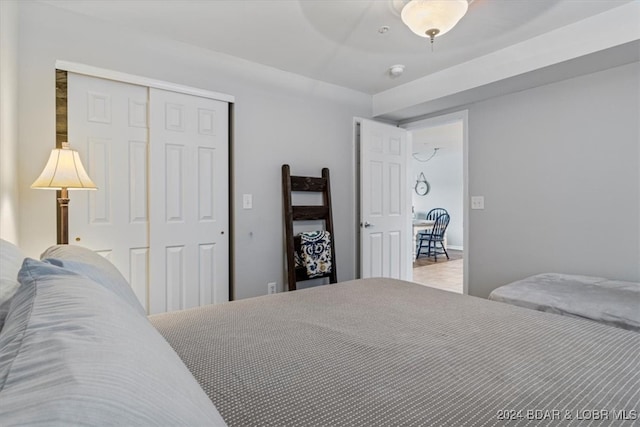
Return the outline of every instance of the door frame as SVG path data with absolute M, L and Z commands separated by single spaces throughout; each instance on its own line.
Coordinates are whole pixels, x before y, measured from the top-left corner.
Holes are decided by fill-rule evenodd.
M 112 70 L 61 60 L 56 60 L 55 64 L 55 68 L 61 70 L 94 77 L 142 86 L 170 91 L 207 98 L 213 99 L 230 103 L 235 103 L 235 97 L 231 95 L 183 85 L 130 74 Z
M 234 150 L 234 111 L 235 97 L 231 95 L 150 78 L 92 66 L 63 60 L 55 60 L 56 76 L 58 71 L 69 72 L 110 80 L 142 86 L 170 91 L 227 102 L 229 110 L 228 123 L 228 190 L 229 242 L 228 246 L 229 301 L 235 300 L 235 259 L 234 255 L 235 237 L 234 204 L 234 170 L 233 166 Z M 67 97 L 66 92 L 56 102 L 57 110 L 60 106 L 64 111 L 64 115 L 56 117 L 56 121 L 65 120 L 64 129 L 67 130 L 67 104 L 66 106 Z M 60 138 L 66 139 L 66 135 L 57 134 L 56 139 L 57 146 Z M 58 217 L 57 226 L 60 229 L 60 221 Z M 56 201 L 56 213 L 58 211 Z
M 468 275 L 469 269 L 469 250 L 468 250 L 470 230 L 469 229 L 469 204 L 468 157 L 468 109 L 458 111 L 424 119 L 403 121 L 399 126 L 409 131 L 438 126 L 454 122 L 461 121 L 463 128 L 463 294 L 469 294 L 468 285 L 469 279 Z
M 469 220 L 469 212 L 470 206 L 469 202 L 468 159 L 468 108 L 454 112 L 423 119 L 415 118 L 405 120 L 397 123 L 381 122 L 403 128 L 409 132 L 419 129 L 437 126 L 462 120 L 463 130 L 463 255 L 463 294 L 468 294 L 469 273 L 469 237 L 470 233 Z M 354 116 L 353 123 L 353 143 L 352 147 L 353 169 L 353 184 L 354 204 L 353 209 L 354 215 L 355 237 L 354 259 L 356 263 L 356 278 L 361 278 L 360 263 L 360 256 L 361 252 L 360 243 L 360 166 L 359 162 L 360 156 L 360 124 L 363 118 Z M 410 176 L 407 176 L 406 186 L 411 186 Z M 408 143 L 412 146 L 412 138 L 408 138 Z

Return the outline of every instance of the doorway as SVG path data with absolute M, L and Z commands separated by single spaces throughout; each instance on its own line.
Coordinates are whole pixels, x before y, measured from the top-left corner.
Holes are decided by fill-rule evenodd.
M 468 234 L 467 229 L 466 201 L 467 183 L 466 179 L 467 163 L 467 111 L 455 113 L 410 123 L 403 126 L 411 133 L 412 153 L 411 165 L 412 187 L 412 211 L 411 216 L 414 244 L 413 281 L 428 286 L 458 293 L 467 293 L 465 281 L 465 266 L 468 262 L 465 249 Z M 434 242 L 430 253 L 428 249 L 427 239 L 423 238 L 423 247 L 418 254 L 421 233 L 427 233 L 431 230 L 433 217 L 427 222 L 427 216 L 430 211 L 437 208 L 445 208 L 450 217 L 442 244 Z M 434 254 L 433 246 L 439 250 Z M 449 258 L 444 253 L 445 249 Z

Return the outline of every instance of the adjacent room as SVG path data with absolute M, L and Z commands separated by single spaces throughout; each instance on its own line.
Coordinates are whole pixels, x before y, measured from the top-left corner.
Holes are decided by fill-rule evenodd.
M 463 243 L 463 127 L 466 123 L 462 120 L 455 120 L 451 122 L 419 128 L 412 131 L 412 174 L 415 178 L 415 186 L 412 195 L 412 225 L 415 242 L 415 250 L 413 268 L 413 281 L 437 288 L 463 293 L 464 248 Z M 439 221 L 438 216 L 444 214 L 449 216 L 443 216 Z M 435 226 L 436 232 L 432 233 Z
M 640 0 L 338 0 L 1 0 L 0 13 L 0 424 L 5 425 L 417 426 L 462 425 L 636 425 L 640 415 Z

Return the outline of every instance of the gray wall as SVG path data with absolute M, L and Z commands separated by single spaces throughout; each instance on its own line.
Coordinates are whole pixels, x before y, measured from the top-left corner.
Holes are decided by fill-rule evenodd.
M 485 297 L 496 287 L 535 273 L 556 272 L 603 276 L 615 279 L 640 281 L 640 128 L 640 64 L 628 65 L 472 104 L 469 109 L 469 194 L 485 196 L 485 210 L 470 210 L 469 261 L 469 294 Z
M 185 44 L 132 31 L 36 2 L 20 1 L 19 42 L 19 109 L 20 241 L 26 252 L 35 257 L 50 244 L 55 244 L 55 197 L 52 192 L 31 190 L 29 186 L 38 175 L 55 143 L 55 95 L 54 66 L 57 59 L 81 63 L 229 94 L 235 96 L 235 146 L 234 161 L 235 175 L 236 271 L 237 297 L 242 298 L 267 294 L 267 282 L 276 281 L 282 291 L 284 266 L 280 167 L 284 163 L 291 164 L 293 173 L 319 175 L 322 167 L 331 168 L 335 211 L 336 252 L 341 261 L 338 267 L 339 280 L 348 280 L 355 276 L 355 232 L 352 193 L 353 180 L 352 153 L 353 116 L 371 116 L 371 96 Z M 242 210 L 242 193 L 253 193 L 253 210 Z
M 324 166 L 331 167 L 340 281 L 355 276 L 353 209 L 352 116 L 371 116 L 371 98 L 366 95 L 202 49 L 109 25 L 40 3 L 21 1 L 19 8 L 19 70 L 18 90 L 19 112 L 19 243 L 34 257 L 55 241 L 55 199 L 51 192 L 30 190 L 29 185 L 37 176 L 55 142 L 54 63 L 58 58 L 231 94 L 236 97 L 235 215 L 238 298 L 266 294 L 266 282 L 275 280 L 282 290 L 283 264 L 280 180 L 280 164 L 290 162 L 295 174 L 316 174 Z M 470 235 L 468 246 L 470 294 L 484 296 L 499 285 L 542 271 L 593 274 L 628 280 L 640 280 L 640 208 L 639 97 L 639 67 L 637 63 L 469 105 L 469 193 L 487 197 L 485 211 L 470 211 Z M 254 210 L 241 210 L 241 194 L 254 194 Z M 15 141 L 5 147 L 3 139 L 2 158 L 16 148 Z M 613 220 L 607 221 L 606 212 L 613 212 Z

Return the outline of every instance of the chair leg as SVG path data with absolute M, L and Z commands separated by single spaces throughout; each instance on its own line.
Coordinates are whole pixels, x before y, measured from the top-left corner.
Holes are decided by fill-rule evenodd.
M 423 247 L 421 238 L 419 239 L 417 243 L 416 256 L 416 260 L 418 259 L 421 254 L 421 251 Z
M 443 242 L 440 242 L 443 250 L 448 260 L 449 260 L 449 257 L 445 247 L 444 246 Z

